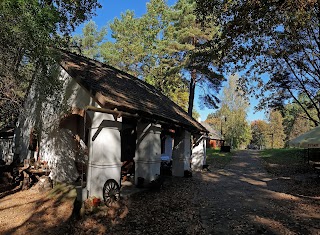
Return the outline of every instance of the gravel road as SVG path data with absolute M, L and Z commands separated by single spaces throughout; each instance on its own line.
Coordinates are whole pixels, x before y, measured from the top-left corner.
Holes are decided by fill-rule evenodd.
M 197 175 L 198 179 L 202 181 L 198 196 L 201 200 L 200 217 L 207 234 L 320 234 L 320 197 L 310 197 L 285 193 L 286 191 L 286 185 L 278 178 L 271 177 L 265 170 L 261 162 L 257 151 L 239 151 L 225 168 Z

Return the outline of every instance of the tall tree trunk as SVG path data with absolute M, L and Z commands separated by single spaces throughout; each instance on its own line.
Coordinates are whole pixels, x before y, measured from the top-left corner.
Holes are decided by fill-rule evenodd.
M 193 106 L 195 93 L 196 77 L 196 69 L 193 69 L 191 73 L 190 85 L 189 90 L 189 99 L 188 110 L 188 114 L 191 118 L 192 116 Z

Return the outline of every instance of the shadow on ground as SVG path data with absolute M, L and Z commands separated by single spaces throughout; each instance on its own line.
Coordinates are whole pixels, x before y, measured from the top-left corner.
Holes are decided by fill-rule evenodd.
M 258 157 L 258 151 L 243 151 L 237 153 L 233 158 L 229 165 L 224 169 L 198 175 L 201 180 L 205 182 L 200 188 L 198 198 L 202 198 L 201 203 L 201 218 L 208 234 L 314 234 L 318 234 L 320 227 L 319 221 L 320 217 L 319 188 L 318 180 L 315 175 L 308 175 L 301 181 L 288 177 L 283 179 L 280 175 L 272 176 L 264 169 L 263 165 Z M 303 187 L 306 183 L 309 187 Z
M 0 200 L 0 219 L 2 222 L 0 226 L 0 234 L 12 235 L 17 234 L 72 234 L 72 226 L 70 226 L 70 222 L 72 219 L 73 204 L 75 197 L 75 190 L 70 187 L 62 186 L 54 189 L 47 193 L 39 193 L 36 189 L 31 189 L 13 194 Z

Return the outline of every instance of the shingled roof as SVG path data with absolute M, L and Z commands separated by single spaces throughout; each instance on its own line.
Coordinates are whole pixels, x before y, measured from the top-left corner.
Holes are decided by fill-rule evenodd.
M 192 132 L 209 132 L 201 124 L 191 117 L 180 107 L 163 94 L 153 86 L 127 73 L 102 63 L 73 53 L 61 49 L 61 65 L 67 72 L 70 76 L 74 78 L 96 98 L 100 105 L 104 108 L 116 108 L 118 110 L 136 114 L 143 118 L 147 118 L 155 120 L 159 120 L 169 124 L 181 126 Z
M 205 122 L 201 122 L 201 125 L 205 127 L 209 132 L 208 135 L 211 139 L 216 140 L 222 140 L 224 139 L 219 132 L 214 129 L 210 124 Z

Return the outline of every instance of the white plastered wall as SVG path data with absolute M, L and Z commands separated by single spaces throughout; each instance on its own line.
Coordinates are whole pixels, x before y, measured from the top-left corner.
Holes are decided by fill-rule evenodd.
M 173 160 L 172 165 L 172 175 L 175 176 L 180 176 L 180 177 L 184 176 L 184 171 L 186 170 L 190 170 L 190 166 L 191 146 L 191 136 L 190 132 L 180 129 L 182 130 L 177 131 L 174 138 L 173 157 L 172 155 Z
M 160 175 L 161 155 L 161 140 L 160 136 L 161 132 L 161 126 L 156 124 L 148 123 L 138 123 L 137 128 L 137 142 L 135 158 L 134 157 L 135 165 L 135 183 L 138 184 L 138 177 L 144 178 L 144 183 L 147 184 L 156 178 L 156 175 Z
M 115 179 L 120 186 L 121 170 L 121 144 L 120 131 L 122 127 L 122 118 L 115 119 L 113 115 L 104 113 L 96 112 L 89 112 L 90 116 L 93 116 L 92 121 L 92 125 L 90 133 L 89 146 L 89 156 L 88 173 L 87 184 L 88 196 L 93 196 L 101 198 L 103 197 L 103 186 L 105 182 L 109 179 Z
M 69 130 L 59 128 L 59 123 L 64 114 L 68 113 L 72 107 L 83 108 L 91 103 L 92 106 L 92 100 L 89 94 L 73 79 L 67 74 L 65 70 L 60 69 L 59 81 L 61 82 L 61 89 L 57 92 L 53 98 L 49 98 L 45 94 L 41 95 L 41 91 L 37 88 L 42 86 L 36 86 L 36 82 L 40 83 L 43 81 L 35 81 L 30 90 L 24 105 L 24 109 L 19 118 L 19 127 L 16 136 L 16 153 L 20 155 L 20 160 L 25 159 L 30 157 L 30 151 L 28 148 L 31 128 L 36 128 L 40 134 L 39 153 L 40 159 L 48 162 L 49 166 L 52 170 L 50 175 L 53 180 L 60 182 L 73 182 L 78 176 L 74 162 L 75 158 L 74 145 L 72 134 Z
M 191 168 L 195 171 L 199 171 L 203 169 L 203 165 L 206 164 L 206 138 L 203 136 L 201 136 L 197 141 L 193 147 L 192 152 Z

